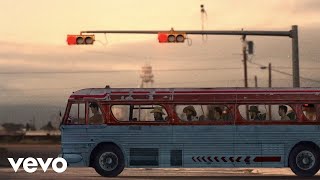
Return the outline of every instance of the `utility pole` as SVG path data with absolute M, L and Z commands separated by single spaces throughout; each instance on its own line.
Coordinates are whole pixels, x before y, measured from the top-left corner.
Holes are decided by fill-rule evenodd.
M 271 88 L 272 86 L 272 73 L 271 75 L 272 69 L 271 64 L 270 62 L 268 67 L 269 75 L 269 81 L 268 85 L 270 85 L 267 87 Z
M 271 67 L 271 63 L 269 63 L 268 68 L 269 73 L 268 74 L 269 78 L 268 79 L 269 84 L 268 82 L 268 85 L 270 89 L 272 86 L 272 77 L 271 73 L 272 71 Z M 269 110 L 269 119 L 272 120 L 272 118 L 271 105 L 268 106 Z
M 242 51 L 243 55 L 244 71 L 244 87 L 247 88 L 248 86 L 248 82 L 247 67 L 247 48 L 246 35 L 243 35 L 242 38 L 243 47 Z
M 244 87 L 247 88 L 248 88 L 248 82 L 247 67 L 247 48 L 246 35 L 242 35 L 242 46 L 243 44 L 242 52 L 243 56 L 244 70 Z M 248 105 L 246 105 L 246 119 L 248 119 L 249 115 L 248 109 Z
M 257 76 L 255 75 L 254 79 L 255 81 L 255 88 L 259 87 L 258 86 Z

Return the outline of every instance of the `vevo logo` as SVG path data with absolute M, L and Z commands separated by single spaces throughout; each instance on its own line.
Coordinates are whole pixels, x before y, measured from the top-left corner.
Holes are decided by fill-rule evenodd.
M 17 172 L 17 171 L 22 163 L 23 161 L 23 167 L 26 172 L 31 173 L 35 172 L 37 169 L 38 165 L 38 161 L 43 171 L 46 172 L 51 162 L 52 162 L 52 168 L 56 173 L 60 173 L 64 172 L 67 168 L 67 163 L 65 159 L 60 157 L 56 158 L 53 161 L 53 158 L 48 158 L 45 163 L 42 158 L 35 158 L 29 157 L 25 159 L 20 157 L 16 163 L 13 158 L 8 158 L 8 160 L 10 163 L 14 171 Z M 62 165 L 62 167 L 58 167 L 57 164 L 60 162 Z

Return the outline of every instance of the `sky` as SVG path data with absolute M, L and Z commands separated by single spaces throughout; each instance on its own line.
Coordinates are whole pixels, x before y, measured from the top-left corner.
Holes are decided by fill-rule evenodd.
M 93 0 L 89 1 L 75 0 L 30 0 L 26 1 L 10 0 L 0 0 L 0 10 L 0 122 L 21 122 L 35 118 L 44 124 L 60 110 L 63 111 L 68 97 L 72 92 L 82 88 L 95 87 L 103 87 L 108 84 L 112 87 L 137 87 L 140 83 L 140 67 L 147 63 L 153 66 L 155 77 L 154 87 L 243 87 L 243 72 L 242 59 L 240 54 L 242 45 L 239 36 L 209 36 L 207 42 L 202 41 L 200 36 L 189 36 L 192 40 L 192 47 L 185 44 L 158 44 L 156 35 L 123 35 L 107 34 L 106 38 L 102 35 L 97 35 L 95 45 L 91 46 L 67 46 L 66 41 L 67 34 L 77 34 L 84 30 L 168 30 L 172 27 L 176 30 L 201 30 L 201 20 L 200 5 L 204 4 L 207 15 L 205 22 L 205 30 L 279 30 L 286 31 L 290 30 L 292 25 L 299 25 L 300 58 L 301 76 L 315 81 L 301 79 L 302 86 L 320 87 L 320 53 L 319 49 L 320 35 L 320 0 L 314 0 L 168 0 Z M 274 68 L 291 74 L 291 38 L 279 37 L 247 37 L 255 42 L 255 55 L 250 57 L 249 70 L 249 86 L 254 87 L 253 77 L 257 74 L 260 87 L 266 87 L 268 83 L 268 73 L 253 63 L 267 65 L 271 62 Z M 292 77 L 284 74 L 273 72 L 273 87 L 292 87 Z
M 187 29 L 201 29 L 201 25 L 200 4 L 204 4 L 207 14 L 206 29 L 239 29 L 243 28 L 248 29 L 289 29 L 292 25 L 297 24 L 302 27 L 307 26 L 318 26 L 320 19 L 320 1 L 316 0 L 236 0 L 167 0 L 93 0 L 89 1 L 73 0 L 50 0 L 30 0 L 26 1 L 10 0 L 1 0 L 0 5 L 1 9 L 0 14 L 1 27 L 0 32 L 3 41 L 26 43 L 65 45 L 66 34 L 77 34 L 82 30 L 131 30 L 135 29 L 156 30 L 168 30 L 172 27 L 178 30 Z M 112 42 L 127 41 L 139 41 L 152 38 L 151 36 L 135 37 L 111 36 Z

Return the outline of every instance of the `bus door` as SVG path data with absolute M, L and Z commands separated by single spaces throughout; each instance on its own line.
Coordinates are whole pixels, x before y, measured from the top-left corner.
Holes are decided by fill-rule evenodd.
M 84 150 L 86 149 L 87 145 L 88 139 L 86 135 L 87 131 L 86 118 L 86 103 L 84 102 L 69 102 L 67 110 L 65 115 L 63 125 L 59 128 L 61 128 L 61 140 L 62 152 L 65 154 L 80 153 Z M 81 158 L 76 158 L 78 159 L 74 161 L 80 161 Z
M 173 126 L 173 144 L 181 145 L 183 158 L 183 167 L 234 167 L 234 131 L 235 133 L 231 106 L 219 105 L 184 104 L 182 105 L 176 105 L 175 108 L 176 114 L 179 119 L 179 125 Z

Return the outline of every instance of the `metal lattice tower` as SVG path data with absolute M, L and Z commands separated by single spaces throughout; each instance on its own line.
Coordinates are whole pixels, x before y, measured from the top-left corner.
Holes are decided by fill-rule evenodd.
M 152 72 L 152 66 L 147 64 L 143 66 L 142 66 L 140 75 L 141 81 L 140 89 L 141 88 L 152 88 L 154 80 L 153 79 L 154 76 Z

